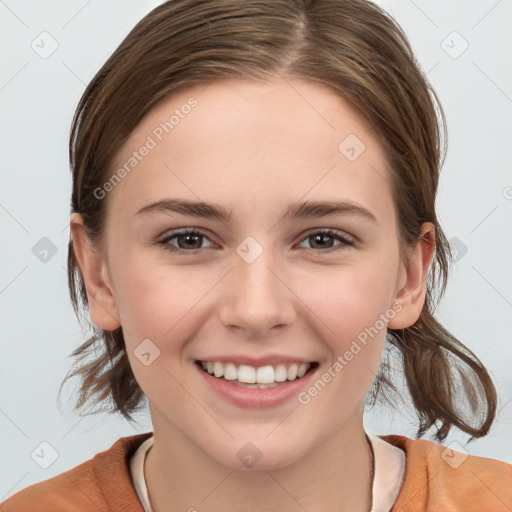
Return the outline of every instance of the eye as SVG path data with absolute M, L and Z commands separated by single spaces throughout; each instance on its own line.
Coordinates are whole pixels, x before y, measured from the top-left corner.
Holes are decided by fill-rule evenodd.
M 341 249 L 345 246 L 355 246 L 355 239 L 346 234 L 342 234 L 330 229 L 321 229 L 309 233 L 303 241 L 308 241 L 313 244 L 312 250 L 320 249 L 324 249 L 320 252 L 329 252 L 333 250 Z M 335 245 L 332 245 L 337 239 L 340 243 Z
M 211 241 L 209 246 L 201 247 L 204 240 L 209 240 L 207 234 L 199 228 L 190 228 L 170 233 L 158 242 L 165 250 L 171 251 L 176 253 L 189 254 L 212 246 Z M 303 240 L 309 242 L 314 246 L 306 249 L 316 250 L 322 252 L 329 252 L 340 249 L 347 246 L 355 246 L 355 239 L 348 235 L 339 233 L 331 229 L 318 229 L 309 233 Z M 333 243 L 338 240 L 337 244 Z
M 206 233 L 197 228 L 191 228 L 178 231 L 170 234 L 158 242 L 163 248 L 174 252 L 189 253 L 201 249 L 202 241 L 207 238 Z M 174 239 L 177 243 L 177 245 L 171 243 Z

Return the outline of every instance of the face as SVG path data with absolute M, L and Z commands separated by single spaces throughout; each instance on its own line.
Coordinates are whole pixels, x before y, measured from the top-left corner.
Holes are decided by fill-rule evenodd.
M 403 308 L 397 301 L 408 275 L 399 257 L 397 221 L 385 155 L 377 139 L 350 105 L 329 88 L 306 81 L 276 79 L 267 83 L 226 80 L 187 89 L 161 101 L 142 121 L 117 156 L 113 170 L 120 179 L 104 187 L 108 207 L 101 270 L 112 300 L 105 299 L 100 312 L 91 309 L 92 320 L 104 328 L 123 327 L 127 352 L 136 379 L 149 400 L 155 434 L 178 435 L 196 449 L 231 468 L 248 468 L 247 457 L 263 455 L 258 467 L 280 467 L 300 459 L 337 435 L 362 428 L 363 400 L 378 371 L 387 325 Z

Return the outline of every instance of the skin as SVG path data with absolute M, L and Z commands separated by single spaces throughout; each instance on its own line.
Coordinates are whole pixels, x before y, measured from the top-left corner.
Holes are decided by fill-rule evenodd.
M 376 137 L 350 105 L 329 88 L 303 80 L 274 79 L 266 83 L 225 80 L 188 88 L 163 100 L 140 122 L 117 156 L 113 171 L 147 140 L 152 131 L 193 96 L 199 103 L 106 197 L 108 208 L 103 243 L 95 248 L 87 240 L 80 215 L 72 214 L 71 228 L 76 255 L 86 284 L 91 319 L 100 329 L 123 327 L 129 360 L 137 380 L 149 400 L 155 442 L 146 459 L 145 474 L 152 507 L 158 512 L 172 503 L 176 510 L 223 511 L 297 511 L 300 505 L 310 512 L 332 510 L 369 510 L 370 460 L 364 437 L 363 401 L 378 371 L 387 328 L 383 328 L 306 406 L 294 398 L 276 407 L 257 409 L 234 406 L 207 389 L 193 361 L 215 360 L 215 356 L 278 354 L 319 362 L 319 378 L 363 331 L 394 306 L 401 308 L 387 324 L 388 328 L 405 328 L 417 321 L 424 303 L 428 270 L 433 256 L 434 226 L 426 222 L 405 261 L 400 261 L 396 213 L 389 184 L 390 173 L 383 150 Z M 136 216 L 138 209 L 165 197 L 211 202 L 232 210 L 231 223 L 167 212 Z M 287 206 L 305 200 L 348 200 L 367 208 L 377 219 L 375 223 L 360 215 L 337 214 L 315 219 L 283 220 L 282 213 Z M 186 249 L 187 255 L 168 251 L 158 242 L 171 232 L 188 227 L 201 228 L 208 233 L 196 243 L 175 238 L 166 244 Z M 143 339 L 150 339 L 161 353 L 148 367 L 141 363 L 133 352 Z M 352 162 L 337 147 L 350 134 L 355 134 L 367 148 Z M 250 264 L 235 251 L 247 236 L 253 237 L 264 251 Z M 317 244 L 311 231 L 328 227 L 357 241 L 350 246 L 333 237 Z M 250 469 L 236 455 L 248 441 L 255 445 L 263 457 Z

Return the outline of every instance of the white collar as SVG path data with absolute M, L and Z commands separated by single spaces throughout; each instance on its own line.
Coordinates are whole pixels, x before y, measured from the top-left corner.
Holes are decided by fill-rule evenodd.
M 374 450 L 375 466 L 375 472 L 373 484 L 373 504 L 371 512 L 389 512 L 395 502 L 401 488 L 405 474 L 406 458 L 403 450 L 381 439 L 380 437 L 368 434 Z M 135 489 L 145 512 L 153 512 L 150 505 L 144 474 L 144 463 L 146 455 L 153 444 L 153 435 L 140 445 L 130 460 L 130 471 Z

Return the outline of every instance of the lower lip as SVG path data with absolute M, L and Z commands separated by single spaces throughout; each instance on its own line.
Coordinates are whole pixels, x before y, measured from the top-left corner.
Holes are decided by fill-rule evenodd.
M 318 367 L 311 369 L 301 378 L 281 384 L 276 387 L 263 389 L 255 389 L 238 386 L 222 378 L 217 378 L 209 374 L 200 368 L 197 363 L 193 363 L 197 370 L 210 388 L 227 401 L 239 407 L 260 409 L 277 406 L 298 395 L 310 382 L 315 374 Z

